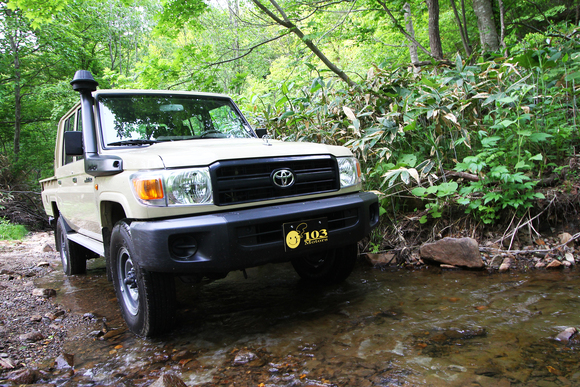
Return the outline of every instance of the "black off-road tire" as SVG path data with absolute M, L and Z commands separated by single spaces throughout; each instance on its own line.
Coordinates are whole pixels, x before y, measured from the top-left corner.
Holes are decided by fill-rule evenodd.
M 329 284 L 342 282 L 349 276 L 354 268 L 357 258 L 358 251 L 356 243 L 347 246 L 318 253 L 301 256 L 292 260 L 291 262 L 295 270 L 302 279 L 311 282 Z
M 171 330 L 175 321 L 176 298 L 175 281 L 172 274 L 151 272 L 139 267 L 129 226 L 126 222 L 120 221 L 114 226 L 111 236 L 110 260 L 114 287 L 124 318 L 130 330 L 140 336 L 149 337 L 161 334 Z
M 63 271 L 68 276 L 86 274 L 86 262 L 88 254 L 87 249 L 68 239 L 67 234 L 68 227 L 62 215 L 57 220 L 56 230 L 55 234 L 57 245 L 60 255 Z

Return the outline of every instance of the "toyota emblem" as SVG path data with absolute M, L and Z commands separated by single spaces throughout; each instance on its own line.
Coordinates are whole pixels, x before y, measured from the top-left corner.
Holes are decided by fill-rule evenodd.
M 291 187 L 294 183 L 295 179 L 294 175 L 292 171 L 288 169 L 279 169 L 273 173 L 272 178 L 274 185 L 280 188 L 287 188 Z

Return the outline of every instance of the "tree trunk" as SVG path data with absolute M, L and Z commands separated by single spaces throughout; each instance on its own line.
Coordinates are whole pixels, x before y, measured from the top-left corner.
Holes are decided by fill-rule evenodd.
M 484 50 L 497 51 L 499 48 L 499 41 L 493 15 L 491 0 L 473 0 L 473 4 L 474 12 L 477 18 L 477 22 L 480 35 L 480 39 L 481 45 Z
M 14 56 L 13 65 L 14 63 L 14 99 L 15 103 L 14 112 L 15 121 L 14 126 L 14 138 L 13 142 L 14 162 L 17 162 L 19 158 L 20 146 L 21 122 L 22 119 L 21 114 L 21 80 L 20 63 L 18 37 L 18 29 L 14 33 L 9 35 L 9 39 L 12 53 Z
M 464 27 L 456 7 L 455 0 L 450 0 L 451 5 L 454 12 L 454 15 L 459 28 L 460 34 L 460 35 L 465 52 L 467 56 L 471 56 L 471 48 L 469 42 L 466 25 L 464 29 Z
M 432 54 L 434 58 L 439 60 L 443 59 L 443 54 L 440 36 L 439 25 L 439 0 L 426 0 L 427 4 L 429 17 L 428 26 L 428 30 L 430 45 L 431 54 Z
M 415 36 L 411 11 L 410 3 L 404 3 L 403 9 L 405 13 L 406 27 L 406 32 L 415 40 Z M 418 54 L 418 49 L 417 44 L 412 41 L 409 41 L 408 46 L 409 46 L 409 50 L 411 63 L 416 63 L 419 61 Z M 419 68 L 414 66 L 413 68 L 415 73 L 419 72 Z
M 507 47 L 504 40 L 505 38 L 505 10 L 504 5 L 502 0 L 498 0 L 500 13 L 500 37 L 499 42 L 500 46 L 505 50 L 503 51 L 507 51 Z

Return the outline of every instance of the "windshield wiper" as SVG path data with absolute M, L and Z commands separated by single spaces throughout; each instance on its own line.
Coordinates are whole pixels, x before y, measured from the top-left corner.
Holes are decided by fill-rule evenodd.
M 128 140 L 124 140 L 116 142 L 108 143 L 107 146 L 113 146 L 132 145 L 148 145 L 157 143 L 159 142 L 155 140 L 141 139 L 130 139 Z

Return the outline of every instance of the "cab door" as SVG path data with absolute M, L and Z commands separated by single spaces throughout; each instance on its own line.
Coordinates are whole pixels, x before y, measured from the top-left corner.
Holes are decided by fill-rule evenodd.
M 60 122 L 62 128 L 61 132 L 63 134 L 59 140 L 60 152 L 59 160 L 60 166 L 56 170 L 56 175 L 58 182 L 57 203 L 62 214 L 71 228 L 77 232 L 98 240 L 102 240 L 102 236 L 98 214 L 98 209 L 95 192 L 93 177 L 85 173 L 84 156 L 67 156 L 64 143 L 64 132 L 71 131 L 82 131 L 81 109 L 79 108 Z

